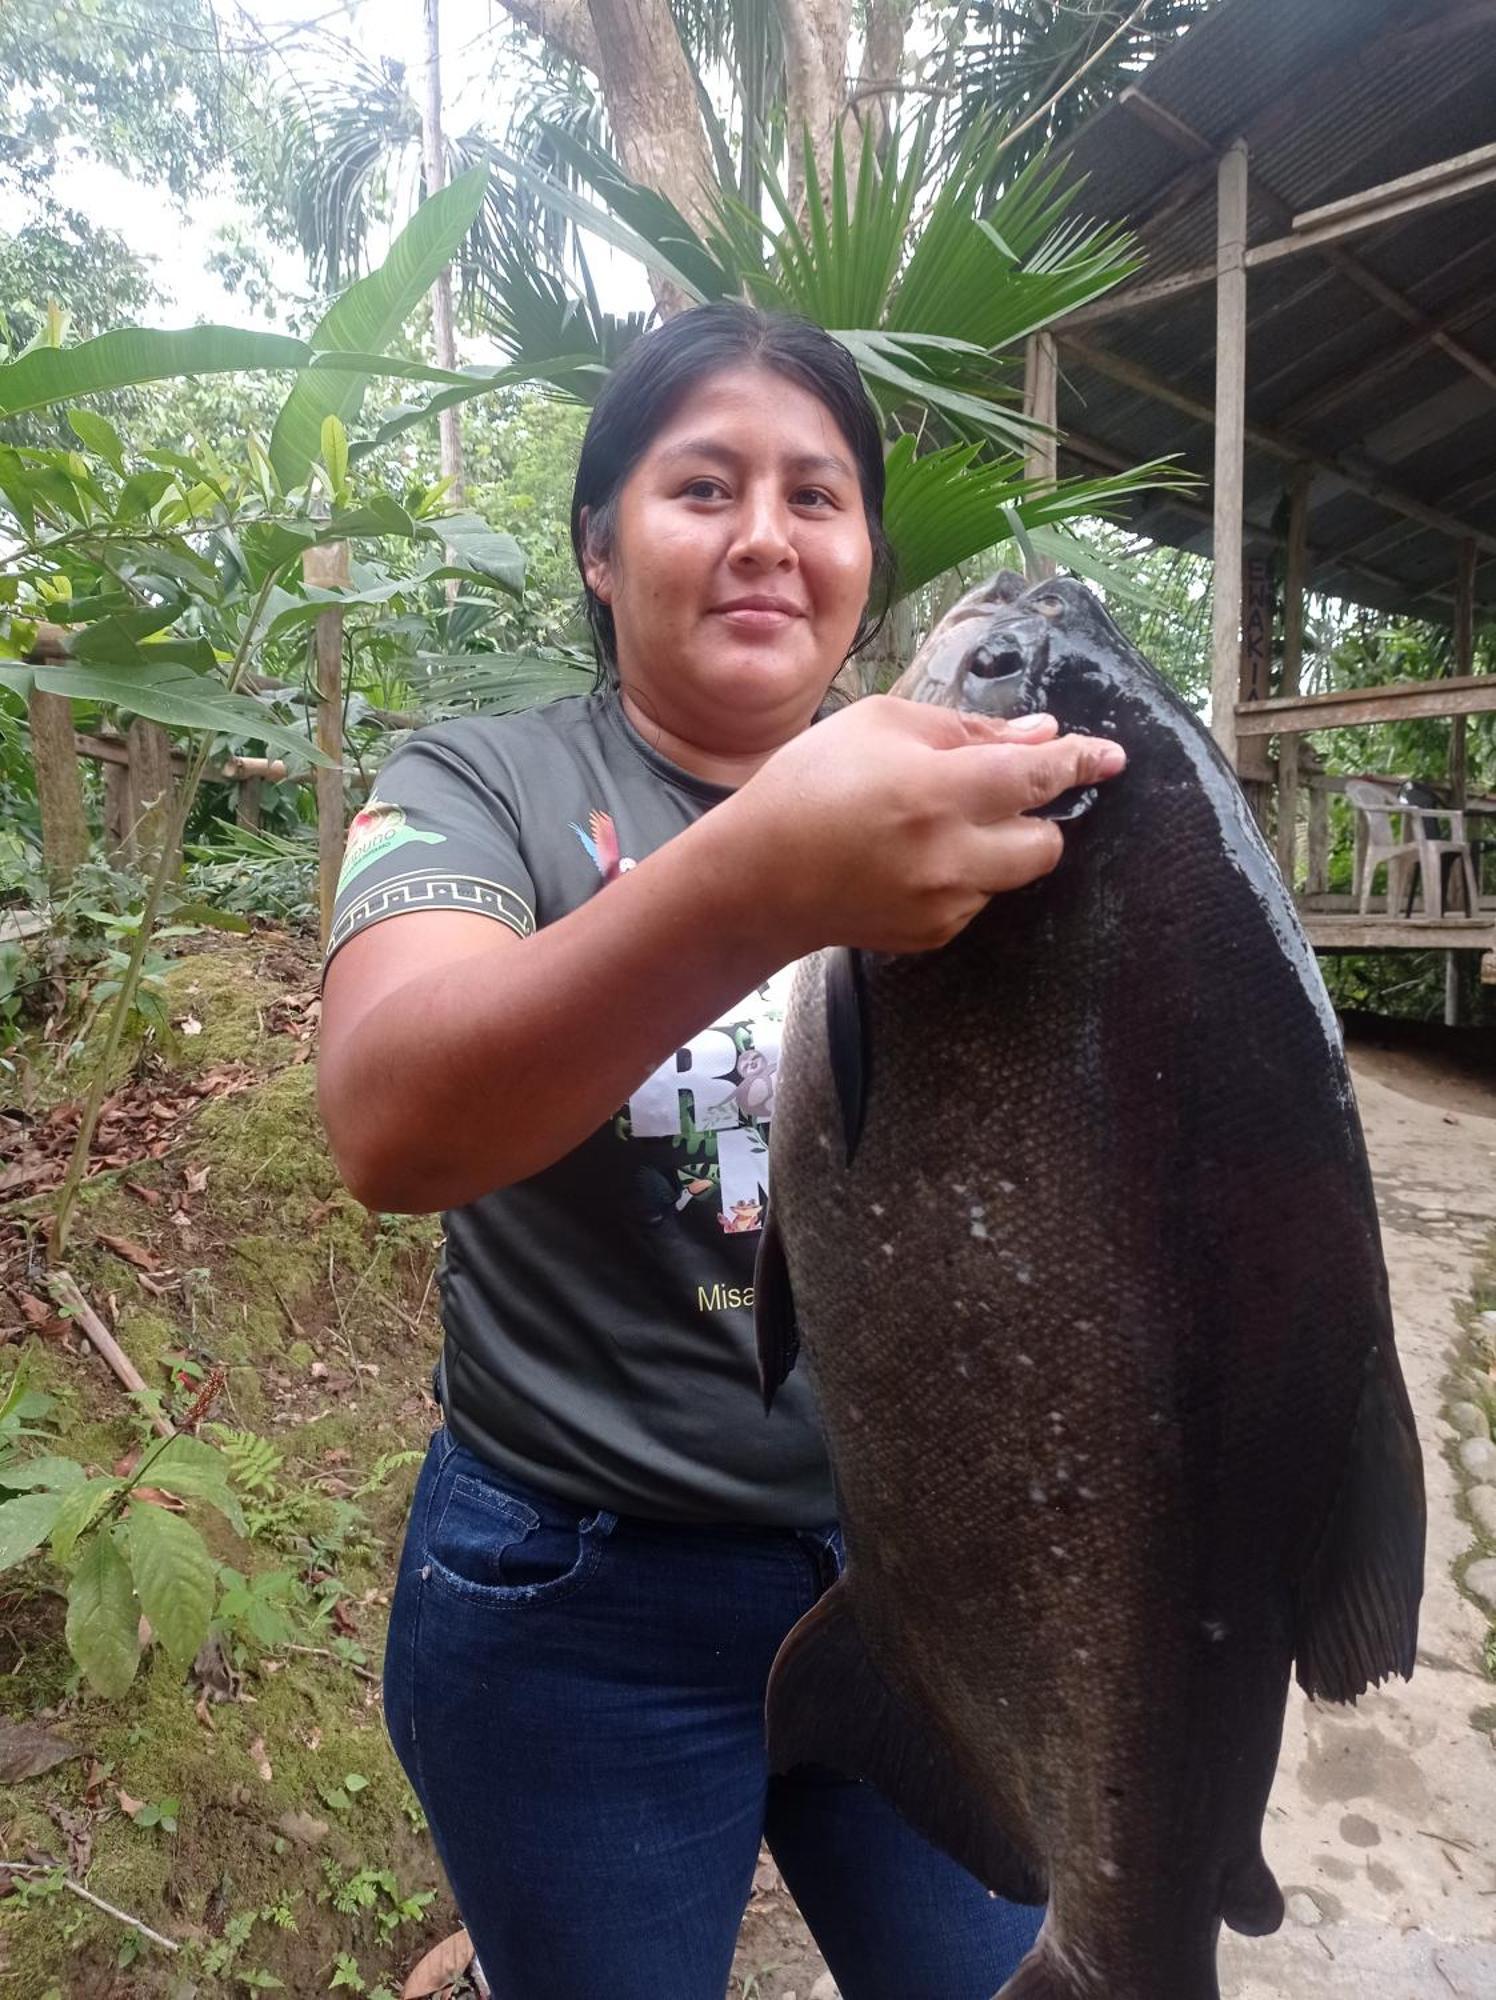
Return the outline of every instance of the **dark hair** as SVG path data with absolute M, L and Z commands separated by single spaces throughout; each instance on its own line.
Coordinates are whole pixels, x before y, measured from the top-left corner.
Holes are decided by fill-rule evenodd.
M 583 513 L 594 553 L 611 545 L 618 494 L 634 467 L 686 391 L 705 377 L 732 366 L 759 365 L 795 382 L 824 404 L 853 449 L 873 553 L 872 589 L 851 653 L 866 645 L 882 625 L 891 594 L 895 560 L 881 520 L 886 479 L 879 421 L 850 352 L 821 328 L 800 318 L 768 314 L 738 301 L 720 301 L 683 312 L 638 338 L 609 376 L 594 405 L 581 448 L 571 510 L 572 546 L 583 579 L 584 607 L 602 682 L 617 680 L 616 638 L 612 610 L 595 595 L 585 575 Z

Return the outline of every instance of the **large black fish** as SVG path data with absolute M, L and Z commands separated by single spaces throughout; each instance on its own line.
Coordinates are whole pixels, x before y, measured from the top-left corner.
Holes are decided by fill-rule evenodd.
M 801 969 L 776 1082 L 771 1210 L 756 1289 L 767 1395 L 794 1361 L 795 1319 L 814 1360 L 850 1557 L 847 1575 L 785 1641 L 769 1684 L 768 1727 L 774 1767 L 815 1760 L 873 1780 L 917 1826 L 998 1892 L 1048 1906 L 1039 1944 L 1003 1992 L 1011 2000 L 1215 2000 L 1218 1929 L 1275 1930 L 1284 1905 L 1259 1846 L 1292 1667 L 1308 1693 L 1340 1701 L 1413 1666 L 1425 1527 L 1420 1453 L 1394 1343 L 1371 1181 L 1336 1021 L 1292 905 L 1229 769 L 1200 725 L 1079 584 L 1002 577 L 972 593 L 937 628 L 897 691 L 991 715 L 1050 710 L 1065 729 L 1115 735 L 1129 752 L 1124 776 L 1060 802 L 1066 854 L 1050 878 L 996 900 L 945 949 L 904 957 L 828 952 Z

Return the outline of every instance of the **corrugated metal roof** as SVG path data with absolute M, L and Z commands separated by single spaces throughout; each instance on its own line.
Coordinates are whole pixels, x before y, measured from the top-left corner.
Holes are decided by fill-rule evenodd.
M 1354 460 L 1358 473 L 1496 537 L 1496 390 L 1409 322 L 1422 315 L 1496 371 L 1496 184 L 1252 270 L 1248 286 L 1247 424 L 1319 464 L 1310 493 L 1310 540 L 1315 584 L 1382 608 L 1447 615 L 1456 560 L 1455 540 L 1349 485 L 1323 462 Z M 1247 139 L 1251 176 L 1248 244 L 1284 237 L 1293 216 L 1496 141 L 1496 0 L 1225 0 L 1140 76 L 1140 94 L 1168 116 L 1152 122 L 1124 97 L 1077 132 L 1064 154 L 1089 214 L 1133 224 L 1148 254 L 1134 287 L 1211 264 L 1216 250 L 1215 157 L 1238 136 Z M 1208 550 L 1213 437 L 1208 423 L 1103 371 L 1107 356 L 1204 405 L 1214 404 L 1215 291 L 1208 285 L 1061 332 L 1062 470 L 1175 454 L 1208 482 L 1192 502 L 1145 496 L 1133 505 L 1133 523 L 1160 540 Z M 1248 444 L 1247 525 L 1260 541 L 1281 535 L 1283 493 L 1294 469 L 1281 453 Z M 1481 557 L 1476 597 L 1496 603 L 1496 555 Z M 1375 295 L 1376 279 L 1400 295 L 1404 310 Z

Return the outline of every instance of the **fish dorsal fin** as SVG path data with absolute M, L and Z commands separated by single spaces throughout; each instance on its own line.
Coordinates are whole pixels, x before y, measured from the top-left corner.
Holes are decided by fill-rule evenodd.
M 783 1239 L 771 1199 L 765 1215 L 756 1256 L 754 1278 L 754 1320 L 760 1384 L 766 1414 L 771 1409 L 776 1393 L 796 1364 L 799 1350 L 799 1332 Z
M 1016 1902 L 1043 1903 L 1047 1890 L 1030 1842 L 1014 1818 L 1007 1827 L 957 1766 L 948 1748 L 925 1718 L 891 1689 L 868 1655 L 854 1611 L 854 1578 L 839 1581 L 793 1628 L 780 1647 L 768 1682 L 767 1713 L 770 1766 L 777 1773 L 801 1764 L 823 1764 L 876 1785 L 911 1825 L 995 1892 Z
M 1421 1456 L 1414 1421 L 1390 1336 L 1382 1336 L 1370 1356 L 1341 1484 L 1320 1540 L 1296 1591 L 1296 1676 L 1308 1695 L 1348 1702 L 1393 1673 L 1409 1678 L 1414 1666 L 1423 1573 L 1425 1510 Z
M 825 977 L 825 1004 L 830 1066 L 842 1120 L 846 1164 L 850 1166 L 862 1132 L 871 1073 L 871 1046 L 867 1013 L 866 977 L 861 952 L 851 948 L 837 948 L 828 953 Z

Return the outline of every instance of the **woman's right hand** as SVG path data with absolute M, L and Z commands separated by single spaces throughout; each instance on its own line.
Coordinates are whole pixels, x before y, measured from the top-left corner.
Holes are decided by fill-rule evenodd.
M 715 814 L 734 818 L 784 931 L 776 939 L 786 959 L 832 944 L 900 954 L 939 947 L 958 934 L 994 894 L 1024 886 L 1054 869 L 1064 848 L 1059 825 L 1026 815 L 1074 787 L 1096 785 L 1123 769 L 1126 756 L 1116 742 L 1079 735 L 1058 736 L 1055 719 L 1041 714 L 1002 722 L 900 698 L 871 696 L 852 704 L 781 747 Z

